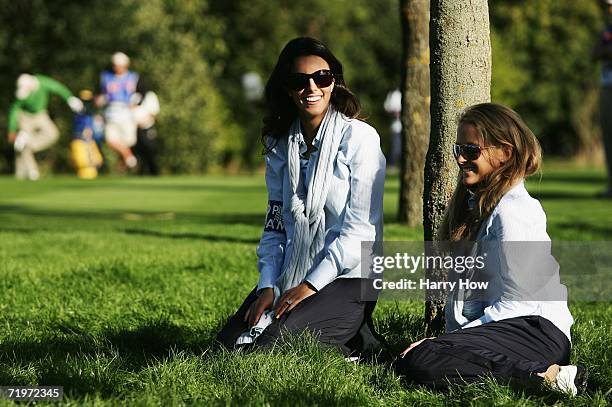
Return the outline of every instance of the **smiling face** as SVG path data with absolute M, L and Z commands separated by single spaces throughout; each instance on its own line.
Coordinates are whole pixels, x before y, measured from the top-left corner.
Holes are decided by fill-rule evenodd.
M 293 90 L 289 90 L 289 94 L 297 108 L 299 116 L 303 121 L 314 122 L 317 126 L 325 115 L 331 99 L 331 95 L 334 87 L 334 83 L 327 87 L 319 88 L 315 83 L 314 79 L 310 78 L 307 87 L 297 91 Z M 298 73 L 311 74 L 320 70 L 330 70 L 329 65 L 322 57 L 312 55 L 297 57 L 294 61 L 293 72 Z
M 462 171 L 462 182 L 468 187 L 477 185 L 481 182 L 490 174 L 502 165 L 503 161 L 507 158 L 506 154 L 502 148 L 486 146 L 486 149 L 482 149 L 479 157 L 475 160 L 469 160 L 461 154 L 456 159 L 457 163 Z M 483 141 L 474 125 L 467 123 L 461 123 L 458 129 L 456 144 L 473 144 L 485 147 Z

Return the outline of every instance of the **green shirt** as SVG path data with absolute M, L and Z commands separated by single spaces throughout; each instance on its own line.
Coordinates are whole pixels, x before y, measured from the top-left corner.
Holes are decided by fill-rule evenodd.
M 72 96 L 71 91 L 61 83 L 49 77 L 42 75 L 35 75 L 39 82 L 39 86 L 37 90 L 33 92 L 25 99 L 17 100 L 12 104 L 9 112 L 8 125 L 8 132 L 16 132 L 18 125 L 18 115 L 20 111 L 35 114 L 47 109 L 49 94 L 53 93 L 58 95 L 66 101 Z

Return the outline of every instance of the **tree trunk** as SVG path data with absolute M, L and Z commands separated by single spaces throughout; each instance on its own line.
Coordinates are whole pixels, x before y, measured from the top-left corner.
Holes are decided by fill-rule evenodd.
M 431 128 L 429 148 L 426 156 L 423 203 L 424 207 L 424 239 L 429 242 L 437 238 L 437 230 L 456 184 L 458 173 L 457 167 L 451 150 L 455 140 L 458 118 L 462 109 L 476 103 L 490 101 L 491 57 L 489 20 L 487 0 L 431 0 L 430 42 L 431 52 L 430 74 L 431 78 Z M 430 332 L 436 332 L 443 327 L 443 299 L 426 302 L 425 318 Z
M 415 226 L 421 224 L 423 220 L 423 174 L 430 129 L 430 111 L 429 34 L 430 0 L 401 0 L 401 6 L 403 41 L 402 92 L 402 149 L 400 179 L 399 221 L 404 222 L 409 226 Z

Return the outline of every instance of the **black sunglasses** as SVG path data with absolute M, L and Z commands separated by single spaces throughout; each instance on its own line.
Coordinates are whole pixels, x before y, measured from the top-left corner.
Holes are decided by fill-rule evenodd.
M 471 161 L 477 160 L 480 156 L 483 149 L 495 148 L 495 146 L 482 147 L 478 145 L 474 144 L 458 144 L 454 143 L 453 146 L 453 154 L 456 160 L 461 154 L 466 160 Z
M 299 73 L 292 73 L 288 76 L 286 84 L 289 90 L 298 91 L 307 88 L 309 85 L 309 80 L 312 78 L 318 88 L 324 88 L 328 87 L 333 83 L 334 79 L 334 74 L 329 70 L 324 69 L 315 72 L 311 74 Z

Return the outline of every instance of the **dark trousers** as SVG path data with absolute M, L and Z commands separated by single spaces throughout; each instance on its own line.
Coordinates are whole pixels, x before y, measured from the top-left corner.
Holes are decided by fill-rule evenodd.
M 365 280 L 354 278 L 338 278 L 317 293 L 303 300 L 290 313 L 285 313 L 266 328 L 256 342 L 259 346 L 269 346 L 286 334 L 297 334 L 307 331 L 315 335 L 320 343 L 337 348 L 347 355 L 359 350 L 354 348 L 363 344 L 364 340 L 357 338 L 365 326 L 371 329 L 371 334 L 375 335 L 371 322 L 371 315 L 374 308 L 375 302 L 363 300 L 362 288 L 373 285 Z M 229 320 L 218 334 L 216 342 L 230 349 L 234 348 L 236 340 L 249 326 L 243 320 L 246 312 L 257 297 L 255 288 L 247 297 L 236 313 Z
M 447 387 L 449 383 L 467 383 L 476 381 L 485 376 L 492 377 L 503 383 L 513 383 L 529 387 L 542 384 L 542 378 L 535 373 L 543 372 L 552 364 L 565 365 L 569 363 L 570 343 L 566 336 L 547 319 L 537 316 L 526 316 L 488 323 L 477 327 L 454 331 L 434 339 L 425 341 L 411 351 L 403 358 L 398 358 L 394 363 L 395 371 L 411 382 L 441 388 Z
M 605 86 L 601 88 L 600 99 L 600 118 L 602 134 L 608 177 L 608 191 L 612 192 L 612 86 Z
M 157 131 L 154 125 L 147 129 L 138 128 L 137 133 L 137 142 L 134 148 L 134 152 L 140 162 L 140 175 L 145 175 L 146 171 L 151 175 L 155 176 L 159 175 L 159 168 L 157 164 Z

